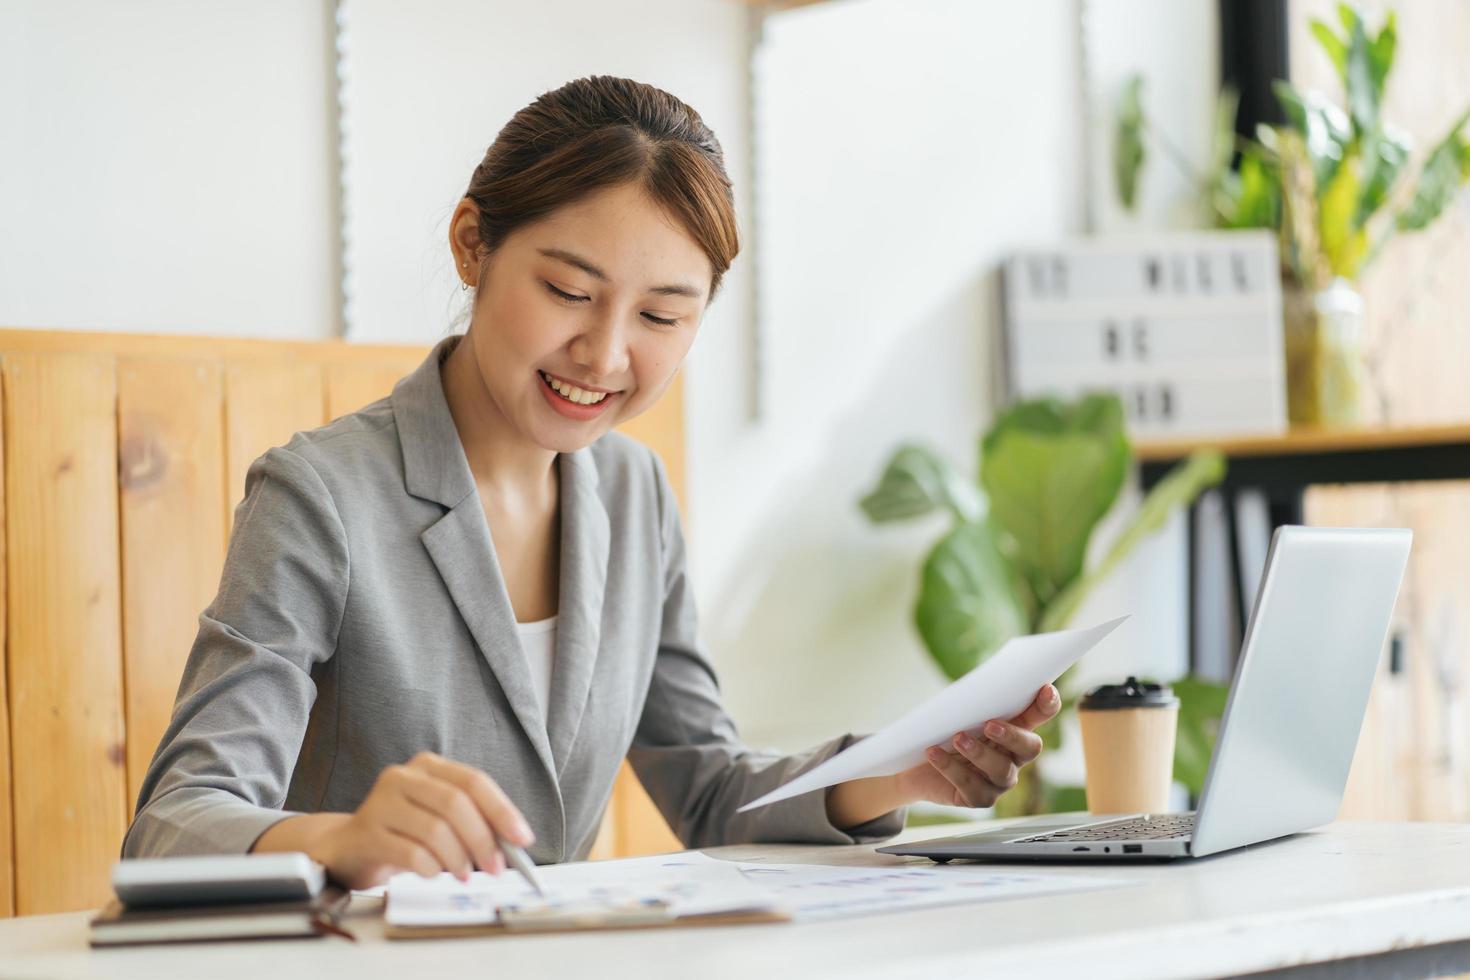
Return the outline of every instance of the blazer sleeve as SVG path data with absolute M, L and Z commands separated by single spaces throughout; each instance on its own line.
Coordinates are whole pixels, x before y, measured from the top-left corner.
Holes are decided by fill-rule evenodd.
M 826 790 L 817 790 L 738 815 L 735 810 L 746 802 L 777 787 L 848 747 L 861 736 L 846 734 L 794 755 L 754 750 L 741 744 L 734 724 L 721 705 L 716 675 L 696 636 L 696 613 L 678 510 L 661 461 L 651 452 L 656 473 L 663 554 L 663 602 L 661 636 L 647 698 L 628 758 L 648 793 L 684 845 L 691 848 L 745 842 L 805 842 L 847 844 L 880 841 L 902 830 L 907 808 L 899 808 L 853 828 L 839 829 L 826 817 Z
M 349 570 L 347 538 L 329 491 L 313 467 L 295 451 L 278 446 L 257 459 L 247 472 L 245 497 L 238 507 L 217 595 L 200 616 L 198 633 L 188 656 L 171 719 L 143 780 L 133 822 L 123 842 L 123 857 L 246 852 L 269 826 L 296 812 L 282 809 L 317 691 L 310 671 L 333 654 L 346 600 Z

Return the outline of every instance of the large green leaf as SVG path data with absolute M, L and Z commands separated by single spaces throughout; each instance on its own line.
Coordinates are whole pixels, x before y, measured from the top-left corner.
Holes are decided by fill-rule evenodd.
M 1222 226 L 1228 228 L 1277 228 L 1279 224 L 1281 204 L 1280 178 L 1273 163 L 1268 162 L 1263 148 L 1253 144 L 1243 149 L 1238 174 L 1230 174 L 1222 190 L 1223 200 L 1217 206 Z
M 1189 505 L 1206 489 L 1219 483 L 1225 475 L 1226 461 L 1222 454 L 1213 450 L 1199 450 L 1177 465 L 1146 495 L 1139 508 L 1095 568 L 1066 588 L 1047 604 L 1038 622 L 1038 631 L 1047 632 L 1064 628 L 1089 594 L 1147 537 L 1158 532 L 1176 510 Z
M 1459 188 L 1470 176 L 1470 143 L 1461 132 L 1470 120 L 1470 110 L 1458 119 L 1444 139 L 1431 151 L 1420 172 L 1412 199 L 1395 217 L 1395 226 L 1402 231 L 1415 231 L 1425 228 L 1435 220 L 1451 200 Z
M 1280 179 L 1273 166 L 1258 152 L 1251 150 L 1242 155 L 1240 171 L 1240 193 L 1235 223 L 1236 228 L 1274 228 L 1278 226 L 1281 207 Z
M 1087 810 L 1087 803 L 1085 786 L 1046 784 L 1043 796 L 1042 813 L 1064 813 Z
M 1012 567 L 996 546 L 993 530 L 986 522 L 968 522 L 957 525 L 936 544 L 922 565 L 920 594 L 914 612 L 914 622 L 931 655 L 951 680 L 964 675 L 1011 638 L 1027 632 L 1030 624 L 1029 603 Z
M 1361 146 L 1361 155 L 1365 171 L 1353 221 L 1354 230 L 1362 229 L 1386 199 L 1409 157 L 1412 147 L 1408 136 L 1386 125 L 1381 125 L 1364 136 Z
M 1309 29 L 1334 66 L 1347 94 L 1351 120 L 1355 135 L 1363 136 L 1379 128 L 1379 114 L 1387 79 L 1394 61 L 1397 40 L 1396 15 L 1390 10 L 1377 35 L 1370 38 L 1358 12 L 1348 4 L 1340 4 L 1338 11 L 1344 34 L 1340 35 L 1328 24 L 1316 19 L 1309 21 Z
M 1395 56 L 1397 36 L 1396 25 L 1396 12 L 1389 9 L 1384 23 L 1376 37 L 1369 43 L 1368 54 L 1371 77 L 1381 101 L 1387 78 L 1392 68 Z
M 1176 739 L 1174 770 L 1174 778 L 1185 785 L 1196 799 L 1202 791 L 1220 721 L 1228 698 L 1228 686 L 1191 676 L 1174 682 L 1171 686 L 1180 701 Z
M 1361 18 L 1354 12 L 1343 20 L 1347 31 L 1347 54 L 1344 77 L 1350 116 L 1356 133 L 1362 135 L 1377 127 L 1382 91 L 1382 84 L 1372 60 L 1369 41 Z
M 1135 204 L 1139 174 L 1145 160 L 1144 123 L 1141 100 L 1143 80 L 1141 75 L 1135 74 L 1126 79 L 1118 108 L 1114 152 L 1114 174 L 1118 196 L 1125 208 L 1131 211 Z
M 976 486 L 957 472 L 943 456 L 926 446 L 910 444 L 899 447 L 887 465 L 877 487 L 862 498 L 858 504 L 873 522 L 880 523 L 909 519 L 926 514 L 940 507 L 948 508 L 959 522 L 971 522 L 980 520 L 985 510 L 984 498 Z
M 1043 606 L 1081 574 L 1088 544 L 1096 524 L 1115 502 L 1126 473 L 1129 457 L 1121 404 L 1115 395 L 1088 395 L 1069 405 L 1051 398 L 1020 402 L 1003 414 L 982 441 L 981 482 L 989 498 L 991 518 L 1009 539 L 1010 547 L 1002 546 L 1031 587 L 1036 600 Z
M 1310 31 L 1328 57 L 1332 62 L 1340 77 L 1345 77 L 1347 57 L 1347 49 L 1345 44 L 1329 25 L 1320 20 L 1314 18 L 1309 21 Z
M 1292 128 L 1301 134 L 1319 187 L 1325 186 L 1347 155 L 1353 136 L 1349 120 L 1338 107 L 1315 92 L 1302 92 L 1285 80 L 1277 80 L 1272 83 L 1273 90 Z

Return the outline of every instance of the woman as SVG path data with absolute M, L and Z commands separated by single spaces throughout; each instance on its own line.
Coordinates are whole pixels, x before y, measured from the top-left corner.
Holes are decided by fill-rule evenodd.
M 694 111 L 663 91 L 624 79 L 597 76 L 568 83 L 516 113 L 489 149 L 450 221 L 450 247 L 465 287 L 475 289 L 467 333 L 447 338 L 386 398 L 269 451 L 250 467 L 216 598 L 202 615 L 172 717 L 143 784 L 124 855 L 305 850 L 347 886 L 371 886 L 397 871 L 502 871 L 499 838 L 527 846 L 538 863 L 585 857 L 625 756 L 686 846 L 757 840 L 866 841 L 893 835 L 910 800 L 989 806 L 1042 747 L 1032 729 L 1057 711 L 1056 691 L 1048 685 L 1022 716 L 932 752 L 930 760 L 896 776 L 856 780 L 737 816 L 734 809 L 847 747 L 848 735 L 790 757 L 741 746 L 699 644 L 678 511 L 658 456 L 611 429 L 649 408 L 670 382 L 739 247 L 720 144 Z

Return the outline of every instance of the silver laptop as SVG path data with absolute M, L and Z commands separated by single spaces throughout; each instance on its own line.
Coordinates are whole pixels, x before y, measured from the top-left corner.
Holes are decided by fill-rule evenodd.
M 1336 818 L 1410 548 L 1410 530 L 1287 527 L 1274 534 L 1197 812 L 1095 816 L 1084 813 L 1056 814 L 986 832 L 880 847 L 882 853 L 927 856 L 941 863 L 954 859 L 1123 860 L 1200 857 L 1277 838 L 1329 823 Z

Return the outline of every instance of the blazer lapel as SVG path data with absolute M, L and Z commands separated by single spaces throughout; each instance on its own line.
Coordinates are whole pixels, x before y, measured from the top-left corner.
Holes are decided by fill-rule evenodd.
M 558 775 L 565 769 L 588 700 L 598 653 L 610 547 L 609 517 L 598 492 L 598 475 L 589 447 L 559 455 L 561 524 L 558 621 L 551 681 L 548 725 L 551 747 Z
M 450 509 L 419 535 L 476 644 L 497 679 L 538 758 L 553 778 L 557 770 L 526 657 L 522 651 L 515 619 L 478 493 L 444 395 L 440 364 L 460 338 L 452 336 L 438 343 L 422 365 L 395 386 L 391 399 L 403 454 L 406 490 Z
M 515 616 L 501 572 L 479 496 L 472 493 L 420 536 L 486 661 L 490 666 L 540 760 L 550 772 L 556 773 L 550 742 L 525 655 L 521 647 Z

